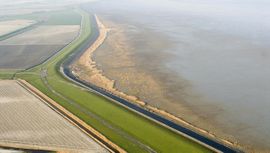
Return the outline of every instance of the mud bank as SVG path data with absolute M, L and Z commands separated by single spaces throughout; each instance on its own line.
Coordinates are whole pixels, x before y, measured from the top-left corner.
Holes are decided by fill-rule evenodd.
M 125 67 L 119 74 L 121 78 L 116 81 L 108 77 L 112 76 L 114 75 L 106 75 L 107 69 L 103 70 L 95 60 L 95 54 L 98 49 L 103 46 L 107 43 L 113 43 L 117 50 L 121 52 L 119 56 L 117 56 L 119 59 L 119 63 L 109 62 L 112 60 L 107 60 L 110 64 L 114 65 L 116 69 L 124 68 L 121 66 L 127 67 L 132 67 L 132 64 L 137 64 L 132 61 L 131 57 L 124 55 L 127 53 L 125 48 L 126 44 L 122 44 L 121 45 L 122 41 L 116 41 L 121 44 L 114 43 L 116 42 L 113 36 L 110 35 L 115 32 L 113 32 L 114 28 L 106 28 L 98 18 L 96 15 L 97 24 L 99 28 L 99 36 L 92 46 L 89 47 L 76 62 L 73 63 L 71 67 L 72 73 L 77 77 L 83 80 L 90 82 L 111 92 L 117 95 L 151 111 L 161 115 L 171 120 L 194 130 L 202 134 L 212 138 L 217 139 L 225 144 L 230 145 L 236 145 L 228 140 L 217 138 L 216 135 L 210 132 L 192 124 L 192 123 L 185 120 L 157 107 L 151 103 L 144 101 L 150 99 L 144 99 L 138 98 L 138 94 L 134 93 L 134 90 L 140 90 L 139 92 L 146 92 L 142 94 L 159 98 L 165 94 L 162 93 L 161 86 L 157 80 L 153 77 L 146 73 L 133 71 L 136 69 L 131 69 L 126 71 Z M 129 87 L 128 83 L 135 83 L 143 89 L 141 90 L 138 88 L 133 88 L 134 84 Z M 125 92 L 119 84 L 125 83 L 125 89 L 132 89 Z M 191 111 L 184 107 L 180 108 L 186 112 Z M 153 90 L 153 95 L 149 95 L 149 91 Z M 162 97 L 162 101 L 167 98 Z M 121 39 L 122 37 L 118 37 L 117 40 Z M 126 72 L 128 74 L 122 74 Z M 138 80 L 135 82 L 133 80 Z M 177 107 L 179 108 L 179 104 Z M 119 65 L 123 64 L 122 66 Z
M 111 29 L 106 40 L 92 55 L 98 68 L 111 80 L 115 80 L 114 87 L 120 91 L 137 97 L 151 106 L 162 109 L 172 114 L 225 139 L 241 144 L 246 152 L 270 152 L 270 141 L 269 137 L 270 121 L 269 105 L 270 93 L 269 79 L 270 73 L 269 64 L 269 22 L 264 15 L 269 9 L 262 0 L 254 2 L 239 1 L 239 3 L 223 0 L 217 2 L 213 0 L 203 1 L 199 0 L 189 1 L 184 0 L 174 1 L 157 0 L 153 1 L 125 0 L 106 0 L 83 6 L 90 12 L 97 13 L 105 25 Z

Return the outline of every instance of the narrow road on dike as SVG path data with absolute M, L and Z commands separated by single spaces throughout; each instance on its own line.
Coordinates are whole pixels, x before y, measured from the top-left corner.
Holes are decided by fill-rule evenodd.
M 241 152 L 236 150 L 235 150 L 225 145 L 207 137 L 193 131 L 187 128 L 177 124 L 161 116 L 149 111 L 126 100 L 113 94 L 106 90 L 88 82 L 81 80 L 74 76 L 70 69 L 69 68 L 70 64 L 75 60 L 88 48 L 93 44 L 98 37 L 99 35 L 99 31 L 96 24 L 97 24 L 93 17 L 92 23 L 94 24 L 92 29 L 92 33 L 88 40 L 83 44 L 79 47 L 78 47 L 76 51 L 67 58 L 61 66 L 60 68 L 60 72 L 68 79 L 82 87 L 83 87 L 104 97 L 109 99 L 118 104 L 149 119 L 178 133 L 199 143 L 213 150 L 219 152 L 230 153 L 234 153 Z

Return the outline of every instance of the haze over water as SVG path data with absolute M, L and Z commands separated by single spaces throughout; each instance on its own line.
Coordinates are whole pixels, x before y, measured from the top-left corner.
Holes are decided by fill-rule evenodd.
M 129 31 L 129 34 L 141 34 L 144 32 L 145 36 L 135 37 L 142 41 L 136 40 L 138 46 L 135 46 L 134 56 L 139 57 L 141 63 L 149 63 L 144 66 L 151 72 L 162 71 L 169 79 L 163 81 L 166 85 L 179 83 L 179 80 L 184 80 L 188 83 L 182 89 L 172 93 L 171 97 L 175 97 L 177 103 L 184 102 L 195 113 L 219 128 L 220 131 L 232 136 L 241 144 L 264 151 L 270 150 L 270 77 L 270 1 L 266 0 L 160 0 L 141 1 L 143 0 L 129 1 L 122 0 L 114 1 L 109 1 L 103 0 L 91 5 L 91 10 L 93 10 L 105 20 L 108 19 L 115 23 L 125 25 Z M 147 31 L 151 31 L 156 37 L 147 36 Z M 154 44 L 160 46 L 154 50 L 153 49 Z M 175 86 L 170 89 L 168 86 L 168 91 L 175 90 Z M 164 110 L 171 110 L 169 107 Z M 154 55 L 149 57 L 144 55 Z M 179 112 L 171 112 L 176 114 Z

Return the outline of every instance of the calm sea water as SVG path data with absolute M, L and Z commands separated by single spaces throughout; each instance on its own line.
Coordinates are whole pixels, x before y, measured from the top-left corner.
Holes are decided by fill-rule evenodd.
M 205 117 L 209 113 L 207 108 L 203 108 L 204 104 L 208 106 L 216 106 L 220 111 L 210 118 L 223 125 L 224 130 L 230 134 L 235 136 L 237 140 L 261 149 L 270 149 L 270 48 L 270 2 L 266 0 L 173 0 L 126 1 L 124 0 L 113 1 L 109 1 L 103 0 L 91 5 L 89 9 L 120 24 L 128 24 L 136 27 L 130 28 L 131 31 L 143 29 L 162 34 L 167 41 L 164 45 L 168 47 L 153 51 L 151 48 L 143 48 L 144 52 L 156 54 L 166 54 L 170 55 L 170 60 L 162 61 L 154 66 L 159 67 L 162 63 L 162 67 L 166 67 L 172 73 L 188 81 L 193 92 L 185 97 L 185 101 L 191 105 L 196 109 L 196 105 L 200 106 L 199 110 L 201 114 L 206 114 Z M 158 37 L 148 42 L 154 44 Z

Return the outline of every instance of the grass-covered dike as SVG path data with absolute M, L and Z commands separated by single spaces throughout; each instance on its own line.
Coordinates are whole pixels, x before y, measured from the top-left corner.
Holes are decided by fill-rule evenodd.
M 24 79 L 44 93 L 90 125 L 105 136 L 128 152 L 152 152 L 185 153 L 189 153 L 212 152 L 204 147 L 163 127 L 120 106 L 106 99 L 88 91 L 74 84 L 68 80 L 59 72 L 60 66 L 64 59 L 91 36 L 91 22 L 89 14 L 81 10 L 76 10 L 69 17 L 81 15 L 81 33 L 78 37 L 55 56 L 54 56 L 48 61 L 29 70 L 23 71 L 16 74 L 14 78 L 19 78 Z M 63 24 L 69 24 L 68 20 L 64 19 L 60 20 L 56 18 L 61 18 L 61 14 L 52 18 L 48 24 L 63 22 Z M 10 72 L 2 75 L 2 78 L 8 78 L 13 77 Z M 75 24 L 73 19 L 70 24 Z

